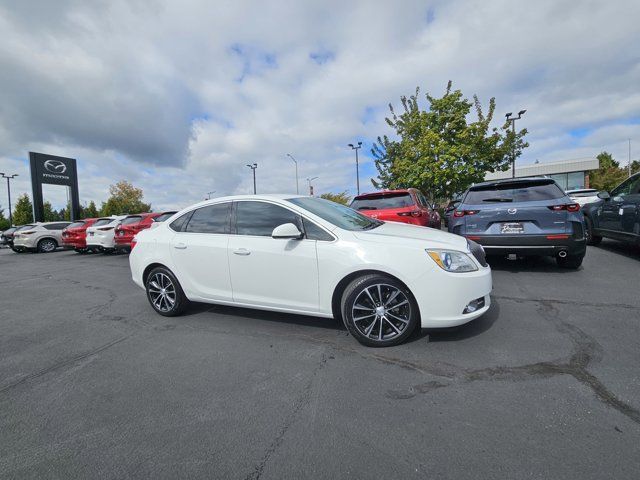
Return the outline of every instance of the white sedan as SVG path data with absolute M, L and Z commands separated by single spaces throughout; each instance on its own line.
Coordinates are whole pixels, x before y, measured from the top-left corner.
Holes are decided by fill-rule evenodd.
M 132 246 L 130 264 L 133 281 L 146 290 L 148 300 L 157 313 L 170 317 L 182 313 L 189 301 L 195 301 L 341 319 L 351 334 L 361 343 L 371 346 L 389 346 L 405 341 L 416 328 L 449 327 L 464 324 L 484 314 L 489 309 L 492 277 L 481 246 L 462 237 L 426 227 L 375 220 L 344 206 L 318 198 L 290 195 L 255 195 L 228 197 L 202 202 L 182 210 L 155 228 L 138 233 Z

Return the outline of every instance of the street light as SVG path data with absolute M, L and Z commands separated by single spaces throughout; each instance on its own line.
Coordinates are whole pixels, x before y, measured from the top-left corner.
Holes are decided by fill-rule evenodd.
M 6 175 L 5 173 L 1 172 L 0 171 L 0 175 L 7 180 L 8 203 L 9 215 L 9 219 L 10 227 L 13 226 L 12 215 L 11 199 L 10 186 L 10 180 L 13 179 L 18 176 L 18 174 Z
M 251 164 L 247 164 L 246 166 L 252 169 L 253 177 L 253 184 L 254 196 L 256 193 L 256 173 L 255 171 L 257 167 L 257 163 L 253 163 L 251 166 Z
M 298 165 L 296 160 L 291 154 L 287 153 L 287 156 L 291 158 L 291 159 L 295 164 L 296 185 L 296 194 L 299 194 L 298 174 Z
M 217 192 L 215 191 L 210 191 L 212 192 L 207 192 L 207 196 L 206 200 L 210 200 L 211 199 L 211 195 Z
M 515 178 L 515 121 L 520 119 L 524 114 L 528 110 L 524 109 L 519 111 L 517 117 L 512 117 L 512 112 L 510 112 L 505 115 L 506 121 L 511 123 L 512 131 L 514 135 L 514 143 L 512 153 L 512 178 Z
M 311 196 L 313 196 L 313 187 L 311 183 L 311 181 L 315 180 L 316 179 L 320 177 L 316 176 L 315 177 L 307 178 L 307 180 L 309 184 L 309 191 Z
M 356 158 L 356 166 L 357 186 L 357 192 L 358 196 L 360 194 L 359 177 L 359 168 L 358 151 L 361 147 L 362 146 L 362 142 L 357 142 L 357 147 L 352 144 L 348 144 L 348 146 L 355 150 Z

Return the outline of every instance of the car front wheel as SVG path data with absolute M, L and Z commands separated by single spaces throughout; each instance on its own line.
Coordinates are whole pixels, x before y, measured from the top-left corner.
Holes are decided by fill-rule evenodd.
M 343 292 L 341 307 L 342 315 L 348 330 L 361 344 L 373 347 L 384 347 L 396 345 L 406 340 L 415 330 L 419 324 L 419 314 L 417 304 L 411 293 L 401 282 L 381 274 L 371 274 L 357 278 L 351 282 Z
M 149 302 L 155 311 L 161 315 L 166 316 L 178 316 L 184 311 L 188 304 L 188 300 L 173 273 L 164 267 L 157 267 L 150 272 L 146 280 L 145 286 Z

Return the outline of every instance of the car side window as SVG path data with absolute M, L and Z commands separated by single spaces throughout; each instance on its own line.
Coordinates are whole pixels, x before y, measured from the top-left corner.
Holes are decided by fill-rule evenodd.
M 182 231 L 191 215 L 192 215 L 193 211 L 190 211 L 185 214 L 180 216 L 179 218 L 175 220 L 169 225 L 171 229 L 177 232 L 181 232 Z
M 54 224 L 44 225 L 44 228 L 48 230 L 61 230 L 65 228 L 70 224 L 67 223 L 58 223 Z
M 635 179 L 635 183 L 633 183 L 631 187 L 630 192 L 631 195 L 635 195 L 640 194 L 640 175 Z
M 285 223 L 292 223 L 301 229 L 301 219 L 299 215 L 283 207 L 269 203 L 254 201 L 243 201 L 236 203 L 236 231 L 237 235 L 271 236 L 274 228 Z
M 192 215 L 183 231 L 193 233 L 206 233 L 225 234 L 229 233 L 230 213 L 231 201 L 226 203 L 210 205 L 195 210 Z
M 635 193 L 639 193 L 637 191 L 640 186 L 640 175 L 634 179 L 633 177 L 626 180 L 611 192 L 611 197 L 627 195 L 634 193 L 634 187 L 636 191 Z
M 326 241 L 333 241 L 334 237 L 323 229 L 311 221 L 303 218 L 303 222 L 306 238 L 311 240 Z

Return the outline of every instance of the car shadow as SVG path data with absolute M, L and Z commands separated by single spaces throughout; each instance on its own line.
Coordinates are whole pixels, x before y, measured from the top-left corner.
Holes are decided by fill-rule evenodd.
M 607 239 L 603 239 L 603 241 L 598 246 L 590 247 L 589 248 L 601 249 L 613 253 L 618 254 L 637 261 L 640 261 L 640 247 L 629 243 L 621 242 Z
M 561 274 L 574 273 L 582 269 L 582 267 L 576 270 L 572 269 L 562 268 L 558 266 L 554 258 L 549 256 L 530 256 L 518 258 L 514 260 L 510 260 L 505 256 L 490 256 L 486 258 L 492 270 L 509 272 L 510 273 L 520 273 L 539 272 L 555 274 Z
M 429 341 L 434 342 L 448 342 L 459 341 L 478 336 L 489 330 L 499 318 L 500 312 L 500 304 L 498 300 L 492 297 L 491 300 L 491 305 L 488 311 L 481 317 L 466 324 L 455 327 L 447 328 L 440 328 L 422 329 L 419 334 L 414 336 L 416 341 L 429 336 Z

